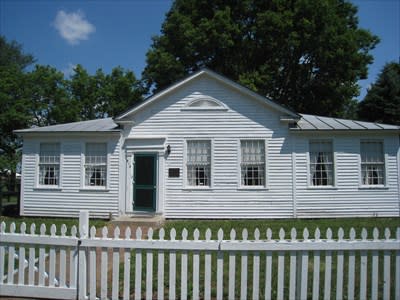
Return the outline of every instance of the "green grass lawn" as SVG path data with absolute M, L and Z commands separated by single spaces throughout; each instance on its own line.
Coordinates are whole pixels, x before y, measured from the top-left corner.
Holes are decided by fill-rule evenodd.
M 198 228 L 203 239 L 207 228 L 212 229 L 212 239 L 217 239 L 217 232 L 221 227 L 224 232 L 224 239 L 229 239 L 229 235 L 232 228 L 236 230 L 236 239 L 240 239 L 242 231 L 245 227 L 248 231 L 249 235 L 249 239 L 253 239 L 254 235 L 254 231 L 257 227 L 261 233 L 260 239 L 266 239 L 266 229 L 270 227 L 273 233 L 273 238 L 278 239 L 280 227 L 284 229 L 286 233 L 286 237 L 289 238 L 291 229 L 295 227 L 298 233 L 297 236 L 300 240 L 304 228 L 309 229 L 311 239 L 314 235 L 315 230 L 318 226 L 321 232 L 321 237 L 324 237 L 327 229 L 331 228 L 333 232 L 333 236 L 336 237 L 339 228 L 342 227 L 345 233 L 345 237 L 349 237 L 349 232 L 352 227 L 356 230 L 357 237 L 359 238 L 362 228 L 366 228 L 368 232 L 368 236 L 372 238 L 372 231 L 374 227 L 378 228 L 382 237 L 384 228 L 390 228 L 393 237 L 395 237 L 396 228 L 400 226 L 400 217 L 396 218 L 347 218 L 325 219 L 304 219 L 250 220 L 169 220 L 165 223 L 164 228 L 167 234 L 174 227 L 177 231 L 177 239 L 180 239 L 182 229 L 185 228 L 189 231 L 189 237 L 192 238 L 194 229 Z

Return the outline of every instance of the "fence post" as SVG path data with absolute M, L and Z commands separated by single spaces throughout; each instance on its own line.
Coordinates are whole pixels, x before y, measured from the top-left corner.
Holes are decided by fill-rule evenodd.
M 79 214 L 79 237 L 80 239 L 78 243 L 78 247 L 79 251 L 78 255 L 78 299 L 86 299 L 87 295 L 87 262 L 86 249 L 80 247 L 81 241 L 83 239 L 88 238 L 89 222 L 89 214 L 88 210 L 81 210 Z

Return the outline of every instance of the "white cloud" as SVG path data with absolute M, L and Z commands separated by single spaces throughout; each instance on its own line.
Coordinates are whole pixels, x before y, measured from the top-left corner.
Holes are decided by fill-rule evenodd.
M 64 75 L 64 77 L 68 78 L 74 75 L 75 74 L 75 70 L 76 64 L 68 63 L 68 66 L 62 70 L 62 71 Z
M 62 38 L 64 38 L 69 44 L 73 45 L 77 45 L 83 40 L 87 40 L 90 34 L 96 30 L 94 25 L 89 22 L 85 17 L 84 13 L 78 9 L 78 11 L 69 13 L 61 10 L 57 14 L 54 23 L 55 28 L 57 29 Z

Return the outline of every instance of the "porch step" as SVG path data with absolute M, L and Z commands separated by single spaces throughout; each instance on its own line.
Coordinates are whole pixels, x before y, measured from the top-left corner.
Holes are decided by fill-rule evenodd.
M 119 227 L 124 226 L 129 226 L 133 228 L 139 227 L 149 227 L 158 228 L 162 226 L 165 220 L 163 216 L 159 215 L 149 214 L 136 214 L 134 215 L 122 215 L 118 217 L 111 221 L 112 224 Z

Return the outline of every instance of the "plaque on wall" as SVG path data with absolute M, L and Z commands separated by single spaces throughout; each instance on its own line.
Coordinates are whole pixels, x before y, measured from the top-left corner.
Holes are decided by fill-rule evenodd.
M 180 173 L 180 169 L 178 168 L 169 168 L 168 170 L 168 174 L 169 178 L 179 178 Z

